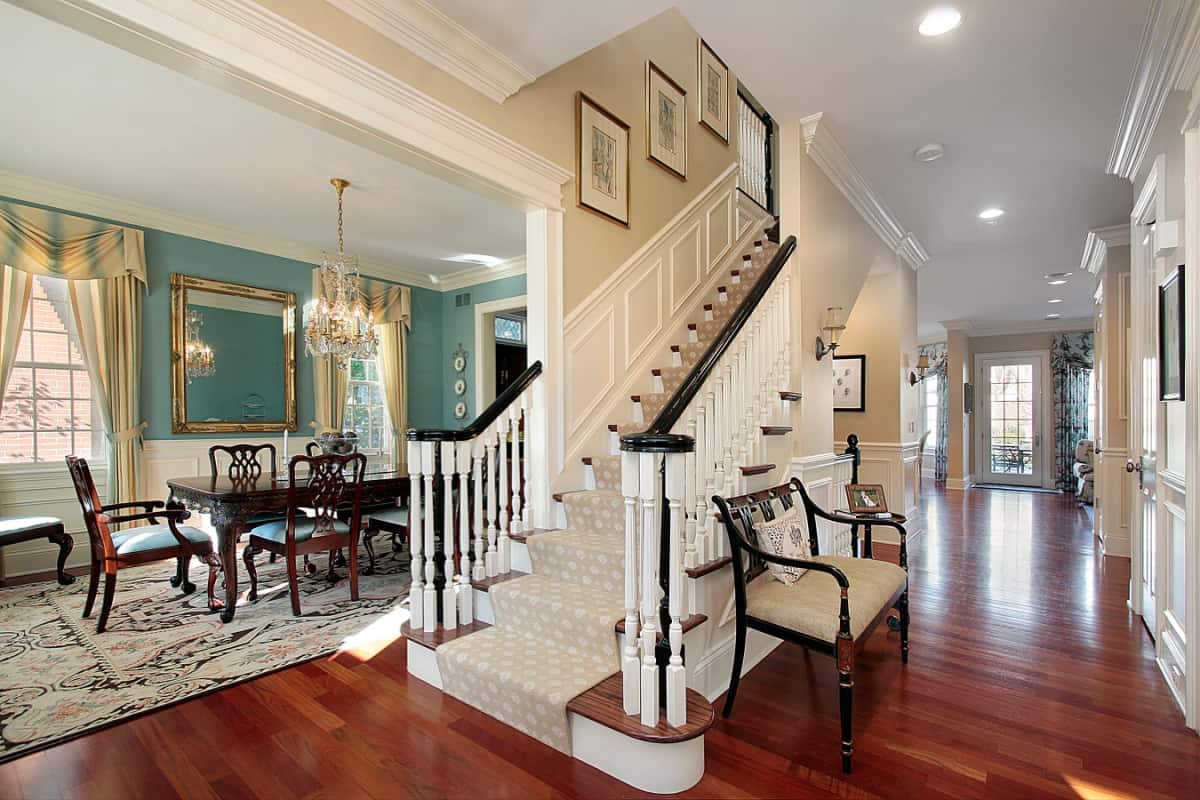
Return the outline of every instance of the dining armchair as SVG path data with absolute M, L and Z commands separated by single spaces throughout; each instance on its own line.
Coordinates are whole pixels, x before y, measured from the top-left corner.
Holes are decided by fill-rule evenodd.
M 730 499 L 713 496 L 731 544 L 736 622 L 733 668 L 722 716 L 731 716 L 742 671 L 748 629 L 754 629 L 835 659 L 838 671 L 843 772 L 850 772 L 853 752 L 852 719 L 853 670 L 856 653 L 881 621 L 888 618 L 893 607 L 899 612 L 899 629 L 902 661 L 907 664 L 909 619 L 906 533 L 903 524 L 893 519 L 871 519 L 869 524 L 894 528 L 900 538 L 899 565 L 876 560 L 865 552 L 863 557 L 819 555 L 817 519 L 853 526 L 864 524 L 864 518 L 826 511 L 812 501 L 800 480 L 794 479 L 789 483 Z M 781 556 L 767 539 L 774 535 L 807 545 L 808 558 Z M 794 520 L 786 524 L 789 530 L 767 532 L 769 524 L 795 508 Z
M 288 505 L 286 519 L 260 526 L 251 531 L 249 542 L 243 553 L 243 559 L 252 584 L 246 599 L 257 601 L 257 574 L 253 557 L 263 551 L 283 556 L 286 562 L 292 611 L 298 617 L 301 613 L 296 557 L 328 551 L 330 557 L 328 578 L 332 581 L 338 578 L 334 570 L 336 551 L 344 547 L 349 553 L 349 579 L 351 600 L 358 600 L 357 541 L 361 523 L 362 487 L 367 461 L 363 454 L 348 455 L 296 456 L 289 461 Z M 348 522 L 339 517 L 339 510 L 346 507 L 350 509 Z M 307 468 L 307 475 L 302 475 L 301 467 Z
M 176 575 L 170 579 L 171 585 L 180 587 L 185 596 L 197 588 L 187 579 L 191 558 L 196 557 L 209 566 L 207 593 L 209 610 L 217 610 L 214 589 L 220 563 L 208 533 L 181 523 L 190 516 L 183 508 L 166 508 L 164 501 L 138 501 L 105 505 L 101 503 L 86 459 L 67 455 L 66 460 L 81 508 L 90 543 L 91 559 L 88 591 L 82 616 L 86 619 L 91 615 L 98 590 L 99 577 L 102 571 L 106 579 L 96 633 L 105 632 L 114 597 L 118 571 L 125 567 L 170 559 L 176 560 Z M 147 522 L 151 524 L 113 532 L 109 526 L 131 522 Z M 140 513 L 112 514 L 131 509 L 143 509 Z

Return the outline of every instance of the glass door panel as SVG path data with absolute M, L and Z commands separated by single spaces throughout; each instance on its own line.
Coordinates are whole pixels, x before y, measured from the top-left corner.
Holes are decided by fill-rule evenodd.
M 981 481 L 989 483 L 1028 485 L 1041 485 L 1040 453 L 1039 406 L 1041 402 L 1041 356 L 1007 358 L 998 356 L 981 359 L 979 374 L 981 394 L 985 399 L 980 410 L 983 454 L 979 464 Z

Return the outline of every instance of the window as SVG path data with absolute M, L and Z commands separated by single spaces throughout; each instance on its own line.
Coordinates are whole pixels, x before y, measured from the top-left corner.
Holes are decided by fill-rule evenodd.
M 923 397 L 925 426 L 924 431 L 930 435 L 926 440 L 926 451 L 935 450 L 938 431 L 939 398 L 938 400 L 940 378 L 936 375 L 930 375 L 924 379 Z
M 526 344 L 526 319 L 522 317 L 496 315 L 495 320 L 495 339 L 499 342 L 522 344 Z
M 366 451 L 381 452 L 390 450 L 391 433 L 378 366 L 375 360 L 350 359 L 349 367 L 348 395 L 344 418 L 346 428 L 355 431 L 359 437 L 359 448 Z
M 95 460 L 103 458 L 105 452 L 103 430 L 92 396 L 89 377 L 81 356 L 73 312 L 70 306 L 66 280 L 36 275 L 17 349 L 14 369 L 4 393 L 3 408 L 0 412 L 0 463 L 60 462 L 66 455 L 73 454 Z
M 1089 370 L 1088 383 L 1087 418 L 1087 438 L 1095 443 L 1096 433 L 1098 430 L 1097 407 L 1097 374 L 1095 370 Z

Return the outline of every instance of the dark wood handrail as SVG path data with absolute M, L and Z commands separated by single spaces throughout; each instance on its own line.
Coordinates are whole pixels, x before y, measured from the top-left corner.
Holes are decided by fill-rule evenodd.
M 521 394 L 542 372 L 542 361 L 536 361 L 524 371 L 486 408 L 478 415 L 472 423 L 462 429 L 409 429 L 406 434 L 409 441 L 466 441 L 474 438 L 483 433 Z
M 644 451 L 663 452 L 684 448 L 684 442 L 678 441 L 676 446 L 668 448 L 668 442 L 676 438 L 671 432 L 721 359 L 733 343 L 796 248 L 796 236 L 789 236 L 782 244 L 753 288 L 696 365 L 674 393 L 644 433 L 631 434 L 621 437 L 621 450 L 638 452 Z M 679 436 L 679 440 L 686 439 L 691 443 L 690 437 Z

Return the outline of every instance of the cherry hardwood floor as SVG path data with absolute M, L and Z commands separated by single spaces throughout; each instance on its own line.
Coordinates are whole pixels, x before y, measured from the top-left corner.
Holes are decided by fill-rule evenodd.
M 911 543 L 912 627 L 910 664 L 901 666 L 897 634 L 879 629 L 859 660 L 855 678 L 855 772 L 845 777 L 839 770 L 835 671 L 831 661 L 785 644 L 743 679 L 734 717 L 719 721 L 706 737 L 707 775 L 687 796 L 701 798 L 1200 798 L 1200 739 L 1187 730 L 1152 662 L 1149 636 L 1125 606 L 1129 562 L 1098 556 L 1087 518 L 1070 500 L 1054 495 L 999 491 L 934 492 L 925 498 L 927 531 Z M 343 654 L 274 673 L 0 766 L 0 798 L 409 798 L 623 798 L 643 795 L 437 692 L 406 674 L 403 639 L 375 653 Z M 894 557 L 894 551 L 879 545 L 878 557 Z

